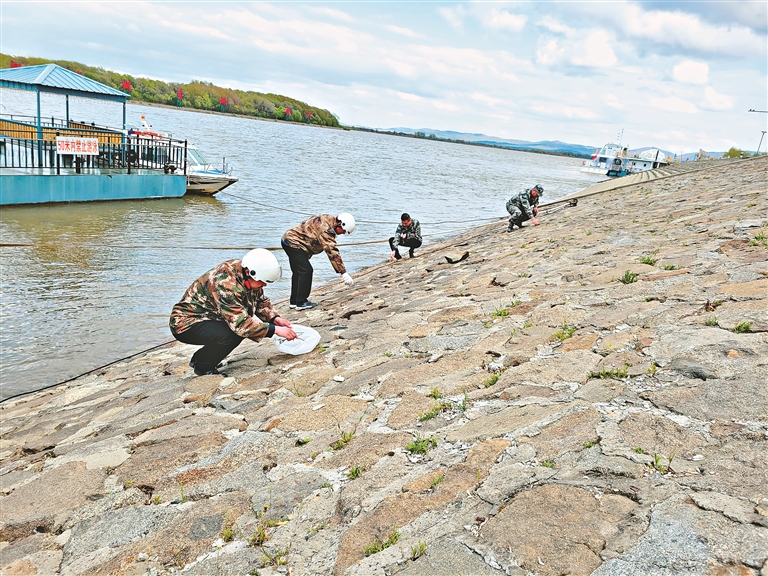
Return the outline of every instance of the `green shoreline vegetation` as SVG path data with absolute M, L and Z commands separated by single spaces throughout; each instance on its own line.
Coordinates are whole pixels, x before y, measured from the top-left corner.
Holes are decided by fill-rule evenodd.
M 285 96 L 277 94 L 238 90 L 216 86 L 209 82 L 193 80 L 187 83 L 166 82 L 119 73 L 70 61 L 31 57 L 16 56 L 0 53 L 0 69 L 9 68 L 11 61 L 27 66 L 50 64 L 56 64 L 111 87 L 129 94 L 131 101 L 152 104 L 179 106 L 190 109 L 227 113 L 251 117 L 279 120 L 334 127 L 340 127 L 338 118 L 327 110 L 311 106 L 301 101 Z M 177 97 L 181 89 L 182 99 Z
M 198 111 L 227 114 L 264 119 L 295 122 L 365 132 L 459 144 L 569 157 L 584 158 L 589 156 L 563 151 L 548 151 L 535 148 L 499 145 L 483 142 L 474 142 L 461 139 L 442 138 L 433 133 L 429 134 L 419 131 L 411 133 L 357 126 L 342 125 L 335 114 L 327 110 L 311 106 L 301 101 L 282 95 L 238 90 L 216 86 L 209 82 L 193 80 L 187 83 L 166 82 L 119 73 L 71 61 L 19 56 L 0 53 L 0 69 L 9 68 L 11 61 L 26 66 L 40 65 L 53 63 L 128 94 L 131 102 L 163 106 L 181 107 Z M 178 90 L 182 91 L 183 98 L 178 100 Z

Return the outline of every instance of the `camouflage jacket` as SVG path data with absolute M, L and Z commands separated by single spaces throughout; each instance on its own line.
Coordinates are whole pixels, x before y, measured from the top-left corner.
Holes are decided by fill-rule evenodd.
M 297 226 L 290 229 L 282 236 L 282 240 L 291 247 L 303 250 L 308 253 L 310 257 L 325 251 L 335 271 L 340 274 L 344 274 L 346 270 L 336 244 L 336 234 L 334 228 L 337 216 L 321 214 L 309 218 Z
M 422 240 L 419 220 L 412 219 L 410 226 L 403 226 L 402 223 L 397 226 L 395 237 L 399 244 L 401 240 Z M 403 234 L 407 235 L 404 239 L 400 236 Z
M 244 287 L 244 277 L 240 260 L 230 260 L 222 263 L 200 277 L 189 287 L 181 300 L 173 308 L 170 319 L 170 326 L 172 333 L 177 334 L 189 329 L 192 325 L 206 320 L 223 321 L 239 336 L 256 341 L 270 335 L 273 330 L 270 325 L 278 315 L 261 288 L 249 290 Z M 254 319 L 254 315 L 263 321 L 259 322 Z
M 514 206 L 518 208 L 530 219 L 534 217 L 533 206 L 538 206 L 540 197 L 532 198 L 530 193 L 530 189 L 526 189 L 511 198 L 506 204 L 507 211 L 511 213 L 510 207 Z

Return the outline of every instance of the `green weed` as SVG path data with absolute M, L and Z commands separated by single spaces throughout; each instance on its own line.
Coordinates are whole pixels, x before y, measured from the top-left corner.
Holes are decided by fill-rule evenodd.
M 717 316 L 710 316 L 712 317 L 708 317 L 705 321 L 705 325 L 711 327 L 718 326 L 718 321 Z
M 664 265 L 663 268 L 665 270 L 675 270 L 679 268 L 676 265 L 672 264 L 667 264 L 669 265 Z
M 652 363 L 648 368 L 646 372 L 650 375 L 651 375 L 655 374 L 658 370 L 658 368 L 655 363 Z
M 270 539 L 270 538 L 266 531 L 266 526 L 260 523 L 259 523 L 256 528 L 254 532 L 247 540 L 248 544 L 253 547 L 261 546 Z
M 262 551 L 264 555 L 262 560 L 266 566 L 272 565 L 276 566 L 287 565 L 287 556 L 291 547 L 282 548 L 278 548 L 275 552 L 270 552 L 262 547 Z
M 423 541 L 419 541 L 419 543 L 412 548 L 412 560 L 415 560 L 422 556 L 426 550 L 426 543 Z
M 180 480 L 178 483 L 179 484 L 180 496 L 180 502 L 184 504 L 187 500 L 185 493 L 184 494 L 183 484 Z
M 641 454 L 646 454 L 646 453 L 643 448 L 639 447 L 636 447 L 632 450 L 636 453 Z
M 563 324 L 562 328 L 555 333 L 551 337 L 551 341 L 563 342 L 565 340 L 572 337 L 576 330 L 577 329 L 575 325 L 571 325 Z
M 343 431 L 339 428 L 340 439 L 335 442 L 330 446 L 334 450 L 341 450 L 353 439 L 355 435 L 355 431 Z
M 583 444 L 583 449 L 587 449 L 597 445 L 597 441 L 591 441 Z
M 496 384 L 504 371 L 503 369 L 498 372 L 493 374 L 487 378 L 483 380 L 483 385 L 487 388 L 492 386 Z
M 673 472 L 672 466 L 672 462 L 675 456 L 674 453 L 668 456 L 666 465 L 663 464 L 661 455 L 654 453 L 653 457 L 653 461 L 648 465 L 651 470 L 655 470 L 662 474 L 665 474 L 669 472 Z
M 599 372 L 594 372 L 590 373 L 590 378 L 598 378 L 602 379 L 613 378 L 623 378 L 627 377 L 628 373 L 627 366 L 621 369 L 615 367 L 609 370 L 603 369 Z
M 554 468 L 554 462 L 550 460 L 545 460 L 540 464 L 544 467 L 550 468 Z
M 397 530 L 396 525 L 393 525 L 392 531 L 386 540 L 382 542 L 378 537 L 364 547 L 364 553 L 366 557 L 375 554 L 397 543 L 401 534 Z
M 748 321 L 746 322 L 742 322 L 738 324 L 734 327 L 732 331 L 735 333 L 746 333 L 750 332 L 751 327 L 752 323 Z
M 467 399 L 468 399 L 466 391 L 464 391 L 462 400 L 461 402 L 457 404 L 457 408 L 462 412 L 466 411 L 467 407 Z
M 492 316 L 501 318 L 505 318 L 509 316 L 509 311 L 506 307 L 502 307 L 493 311 L 491 314 Z
M 644 256 L 639 259 L 640 263 L 646 264 L 652 266 L 656 264 L 657 260 L 658 259 L 651 256 Z
M 346 475 L 350 479 L 355 479 L 359 477 L 362 473 L 368 469 L 369 465 L 367 464 L 361 466 L 354 466 L 350 468 Z
M 428 438 L 424 438 L 417 432 L 412 442 L 406 445 L 405 449 L 413 454 L 428 454 L 429 449 L 437 446 L 437 438 L 433 436 L 429 436 Z
M 419 420 L 422 421 L 430 420 L 438 415 L 443 411 L 452 409 L 453 405 L 449 402 L 442 401 L 436 405 L 428 412 L 423 414 L 419 414 Z
M 622 277 L 619 278 L 619 282 L 626 284 L 637 282 L 638 278 L 638 274 L 627 270 Z
M 533 326 L 533 322 L 529 321 L 526 321 L 523 326 L 524 330 L 526 328 L 532 327 Z
M 309 437 L 305 438 L 301 438 L 297 439 L 296 444 L 296 446 L 302 446 L 308 444 L 312 439 Z
M 444 479 L 444 473 L 442 473 L 434 479 L 430 486 L 430 490 L 434 490 Z
M 439 387 L 433 387 L 432 391 L 426 395 L 428 396 L 426 397 L 430 397 L 436 400 L 443 398 L 443 396 L 440 392 L 438 388 Z

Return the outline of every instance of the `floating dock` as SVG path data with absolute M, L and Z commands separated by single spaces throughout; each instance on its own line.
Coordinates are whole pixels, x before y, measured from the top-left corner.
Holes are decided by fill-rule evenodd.
M 6 115 L 0 118 L 0 205 L 166 198 L 178 198 L 186 192 L 187 142 L 168 139 L 160 140 L 127 134 L 125 104 L 130 95 L 53 64 L 0 70 L 0 88 L 35 91 L 37 99 L 37 116 Z M 123 103 L 123 131 L 70 120 L 69 115 L 69 96 Z M 42 119 L 40 93 L 64 95 L 66 113 L 64 119 Z

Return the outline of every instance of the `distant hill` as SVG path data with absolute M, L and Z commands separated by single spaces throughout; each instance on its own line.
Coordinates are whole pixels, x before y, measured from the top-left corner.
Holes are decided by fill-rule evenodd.
M 516 139 L 508 139 L 477 133 L 466 133 L 454 131 L 426 129 L 428 128 L 415 129 L 398 127 L 385 130 L 387 132 L 392 132 L 443 140 L 457 141 L 527 151 L 535 151 L 554 154 L 560 154 L 586 158 L 591 156 L 596 147 L 577 144 L 572 144 L 559 141 L 540 141 L 534 142 Z
M 0 69 L 11 68 L 11 63 L 29 66 L 53 63 L 111 87 L 129 94 L 132 101 L 181 106 L 187 108 L 222 112 L 246 116 L 338 127 L 339 123 L 337 117 L 328 110 L 314 107 L 296 99 L 281 95 L 239 90 L 217 86 L 205 81 L 192 81 L 185 83 L 166 82 L 123 74 L 75 62 L 34 57 L 14 56 L 0 53 Z
M 401 127 L 379 130 L 382 131 L 412 135 L 420 135 L 420 137 L 431 138 L 434 133 L 433 139 L 468 142 L 485 145 L 502 147 L 512 149 L 568 155 L 585 158 L 590 158 L 595 150 L 600 148 L 603 144 L 592 146 L 567 143 L 559 141 L 530 141 L 515 139 L 508 139 L 477 133 L 465 133 L 456 131 L 436 130 L 425 128 L 416 129 Z M 689 152 L 682 155 L 682 161 L 690 161 L 696 158 L 697 152 Z M 648 146 L 630 150 L 634 153 L 639 153 L 643 151 L 656 148 L 652 146 Z M 706 152 L 713 158 L 720 158 L 725 152 Z M 680 154 L 672 152 L 660 149 L 666 156 L 675 157 Z

